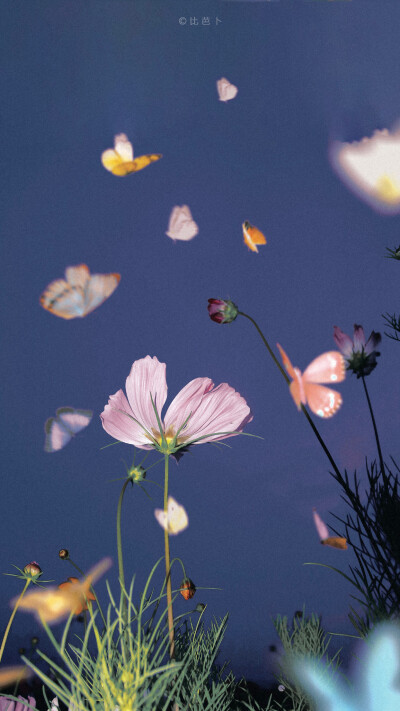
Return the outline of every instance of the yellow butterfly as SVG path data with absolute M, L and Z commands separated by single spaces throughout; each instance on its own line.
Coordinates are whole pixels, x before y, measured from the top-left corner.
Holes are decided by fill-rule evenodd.
M 151 163 L 160 159 L 163 154 L 149 154 L 140 156 L 134 159 L 133 154 L 133 149 L 132 145 L 125 134 L 117 134 L 114 139 L 114 149 L 108 149 L 102 153 L 101 160 L 104 167 L 115 175 L 121 177 L 125 176 L 138 171 L 146 167 Z
M 246 220 L 242 225 L 243 234 L 244 242 L 251 251 L 258 253 L 257 245 L 266 245 L 266 239 L 264 235 L 258 228 L 253 226 Z

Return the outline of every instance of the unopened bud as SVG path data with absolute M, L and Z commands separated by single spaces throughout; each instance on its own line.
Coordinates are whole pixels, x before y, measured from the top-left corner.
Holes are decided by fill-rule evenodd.
M 36 561 L 32 561 L 32 562 L 26 565 L 23 570 L 24 574 L 33 578 L 39 577 L 41 574 L 42 576 L 42 571 L 40 567 L 37 563 Z
M 61 549 L 59 552 L 59 558 L 62 559 L 68 559 L 69 557 L 69 551 L 66 549 Z

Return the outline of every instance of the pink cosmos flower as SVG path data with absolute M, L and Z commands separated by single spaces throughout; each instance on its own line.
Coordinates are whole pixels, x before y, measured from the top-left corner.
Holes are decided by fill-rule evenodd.
M 111 396 L 101 415 L 102 424 L 107 433 L 119 440 L 142 449 L 155 449 L 166 454 L 173 454 L 191 445 L 220 440 L 240 433 L 248 422 L 253 419 L 250 409 L 242 396 L 225 382 L 215 387 L 211 379 L 204 377 L 197 378 L 191 381 L 179 392 L 170 405 L 162 421 L 161 412 L 167 397 L 166 364 L 160 363 L 156 357 L 147 356 L 134 362 L 126 382 L 127 398 L 121 389 Z
M 347 370 L 352 370 L 359 378 L 370 374 L 377 364 L 376 358 L 381 354 L 375 349 L 381 341 L 381 334 L 373 331 L 366 342 L 363 326 L 354 324 L 354 335 L 353 340 L 338 327 L 334 325 L 334 340 L 347 361 Z
M 26 704 L 30 704 L 30 706 L 36 707 L 36 701 L 34 697 L 28 696 L 28 700 L 21 696 L 18 696 L 18 701 L 5 697 L 0 698 L 0 711 L 26 711 L 27 707 Z

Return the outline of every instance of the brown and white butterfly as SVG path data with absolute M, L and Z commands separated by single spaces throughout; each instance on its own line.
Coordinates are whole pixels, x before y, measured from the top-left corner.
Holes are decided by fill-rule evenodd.
M 287 355 L 281 346 L 277 344 L 285 368 L 292 381 L 289 387 L 291 395 L 296 405 L 300 411 L 302 405 L 308 405 L 313 413 L 321 417 L 326 418 L 333 416 L 341 406 L 342 400 L 340 393 L 325 386 L 320 383 L 336 383 L 344 380 L 346 367 L 342 354 L 337 351 L 327 351 L 312 361 L 302 374 L 298 367 L 293 367 Z
M 103 303 L 116 289 L 120 280 L 120 274 L 116 273 L 91 275 L 89 269 L 85 264 L 68 267 L 65 272 L 65 279 L 59 279 L 50 283 L 40 297 L 41 306 L 55 315 L 65 319 L 71 319 L 85 316 L 90 313 Z
M 122 177 L 141 170 L 162 157 L 162 154 L 148 154 L 139 156 L 134 159 L 133 154 L 133 147 L 126 135 L 122 133 L 115 136 L 114 141 L 114 149 L 108 149 L 101 154 L 101 161 L 104 167 L 114 175 Z
M 342 550 L 346 550 L 348 547 L 346 538 L 337 536 L 331 536 L 327 527 L 318 514 L 315 508 L 313 508 L 313 515 L 314 521 L 320 540 L 321 544 L 325 545 Z

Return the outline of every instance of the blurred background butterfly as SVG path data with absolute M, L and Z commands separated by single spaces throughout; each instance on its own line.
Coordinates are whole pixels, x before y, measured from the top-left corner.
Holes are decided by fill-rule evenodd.
M 226 78 L 222 77 L 221 79 L 217 80 L 217 89 L 220 101 L 226 102 L 235 98 L 238 92 L 238 88 L 234 85 L 229 82 Z
M 59 279 L 50 283 L 40 297 L 41 306 L 55 315 L 65 319 L 71 319 L 85 316 L 90 313 L 103 303 L 114 291 L 117 287 L 121 278 L 119 273 L 101 274 L 95 274 L 91 275 L 89 269 L 85 264 L 68 267 L 65 271 L 65 279 Z
M 171 535 L 176 535 L 188 527 L 189 520 L 186 512 L 183 506 L 179 505 L 175 499 L 169 495 L 168 500 L 167 513 L 162 509 L 155 509 L 154 514 L 156 519 L 160 525 L 165 530 Z
M 133 154 L 133 147 L 126 135 L 122 133 L 115 136 L 114 141 L 114 149 L 108 149 L 101 154 L 101 161 L 104 167 L 114 175 L 121 177 L 125 176 L 143 169 L 151 163 L 159 160 L 163 154 L 148 154 L 140 156 L 134 159 Z
M 313 508 L 313 515 L 314 521 L 320 540 L 321 544 L 325 545 L 342 550 L 348 549 L 346 537 L 331 536 L 327 527 L 318 514 L 315 508 Z
M 167 234 L 172 240 L 176 240 L 189 241 L 197 235 L 199 230 L 198 226 L 192 217 L 190 209 L 187 205 L 180 206 L 175 206 L 172 211 L 170 216 Z
M 343 381 L 345 377 L 345 361 L 342 355 L 337 351 L 326 352 L 313 360 L 303 373 L 297 367 L 293 367 L 287 355 L 281 346 L 277 344 L 281 355 L 284 367 L 293 381 L 289 387 L 291 395 L 297 407 L 301 410 L 301 404 L 308 405 L 314 414 L 324 418 L 333 416 L 342 404 L 342 397 L 338 392 L 322 385 L 319 383 L 330 383 Z
M 264 235 L 258 228 L 253 226 L 246 220 L 242 225 L 243 232 L 244 242 L 249 249 L 254 252 L 258 253 L 257 245 L 266 245 L 266 239 Z
M 94 413 L 90 410 L 76 409 L 69 407 L 63 407 L 56 410 L 56 417 L 51 417 L 46 420 L 45 427 L 45 443 L 44 448 L 46 452 L 52 452 L 60 450 L 67 445 L 73 436 L 88 426 Z

